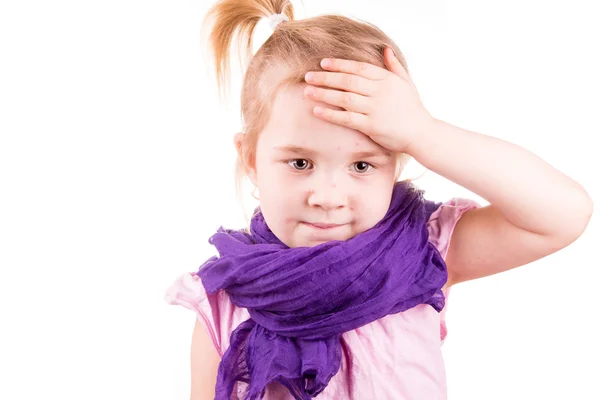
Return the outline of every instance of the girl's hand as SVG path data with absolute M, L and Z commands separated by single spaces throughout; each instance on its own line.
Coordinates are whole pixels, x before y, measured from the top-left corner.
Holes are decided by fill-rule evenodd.
M 305 89 L 305 94 L 314 100 L 344 108 L 340 111 L 316 106 L 313 111 L 315 115 L 328 121 L 361 131 L 383 147 L 395 152 L 408 152 L 410 146 L 419 140 L 420 136 L 432 126 L 434 119 L 423 106 L 415 86 L 406 71 L 395 56 L 391 48 L 387 47 L 384 51 L 384 58 L 387 70 L 368 63 L 337 59 L 322 59 L 321 65 L 326 71 L 316 71 L 307 73 L 304 78 L 309 85 Z

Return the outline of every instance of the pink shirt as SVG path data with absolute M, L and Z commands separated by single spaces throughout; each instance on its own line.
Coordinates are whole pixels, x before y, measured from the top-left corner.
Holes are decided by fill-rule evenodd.
M 439 314 L 430 305 L 420 305 L 404 312 L 390 315 L 343 334 L 341 339 L 342 351 L 341 368 L 331 380 L 326 388 L 316 399 L 323 400 L 345 399 L 358 400 L 424 400 L 445 400 L 447 396 L 445 368 L 441 348 L 446 336 L 445 316 L 448 303 Z M 193 273 L 183 273 L 165 293 L 165 300 L 170 304 L 181 305 L 195 312 L 199 320 L 206 328 L 218 353 L 222 356 L 229 345 L 230 334 L 241 323 L 250 318 L 247 309 L 238 307 L 232 304 L 226 292 L 222 290 L 214 294 L 207 294 L 199 278 Z M 467 199 L 455 198 L 446 202 L 432 214 L 428 222 L 429 240 L 445 258 L 455 224 L 465 211 L 478 207 L 478 203 Z M 286 388 L 275 381 L 268 388 L 264 400 L 294 400 Z M 450 288 L 444 290 L 447 300 Z M 238 387 L 240 394 L 244 387 Z

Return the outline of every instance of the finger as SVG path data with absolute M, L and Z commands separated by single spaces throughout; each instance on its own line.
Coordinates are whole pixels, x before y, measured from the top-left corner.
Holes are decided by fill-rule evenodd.
M 390 71 L 399 76 L 409 81 L 411 80 L 408 73 L 399 60 L 395 55 L 393 51 L 389 46 L 384 49 L 384 59 L 386 68 Z
M 360 131 L 368 135 L 369 117 L 364 114 L 346 111 L 340 111 L 322 107 L 314 107 L 314 114 L 321 118 L 336 124 Z
M 357 112 L 367 114 L 369 111 L 369 98 L 352 92 L 346 92 L 315 87 L 311 86 L 307 86 L 304 91 L 307 96 L 317 101 L 340 107 L 348 111 Z
M 326 58 L 321 61 L 321 67 L 326 70 L 333 71 L 343 72 L 356 75 L 371 80 L 383 80 L 387 75 L 387 71 L 379 67 L 369 63 L 333 58 Z
M 316 71 L 310 71 L 305 76 L 305 81 L 309 84 L 343 90 L 356 93 L 362 95 L 369 96 L 374 93 L 374 82 L 365 78 L 355 75 L 343 73 Z

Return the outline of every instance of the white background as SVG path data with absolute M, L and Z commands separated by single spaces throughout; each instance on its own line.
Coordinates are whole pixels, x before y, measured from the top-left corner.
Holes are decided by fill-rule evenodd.
M 232 135 L 239 127 L 237 108 L 220 105 L 200 47 L 200 23 L 211 2 L 198 0 L 2 1 L 0 5 L 0 324 L 0 399 L 189 399 L 189 350 L 194 314 L 183 308 L 166 305 L 162 293 L 180 273 L 194 270 L 213 253 L 206 240 L 218 226 L 241 227 L 244 221 L 234 193 Z M 333 11 L 374 22 L 391 36 L 402 50 L 425 105 L 434 116 L 456 125 L 517 143 L 537 154 L 584 185 L 598 204 L 600 200 L 598 149 L 600 91 L 598 47 L 600 32 L 594 1 L 568 1 L 320 1 L 304 0 L 305 9 L 296 1 L 297 18 Z M 600 399 L 598 305 L 598 212 L 583 236 L 570 247 L 520 269 L 456 286 L 450 295 L 448 317 L 449 335 L 444 347 L 450 399 Z M 418 182 L 428 197 L 440 201 L 455 197 L 481 198 L 428 171 Z M 413 163 L 411 170 L 419 176 L 423 171 Z

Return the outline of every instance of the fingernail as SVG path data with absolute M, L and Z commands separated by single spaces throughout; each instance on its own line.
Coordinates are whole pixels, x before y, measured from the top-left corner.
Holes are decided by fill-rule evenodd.
M 330 59 L 326 58 L 321 61 L 321 66 L 324 67 L 328 67 L 332 65 L 330 64 L 332 64 Z
M 313 80 L 314 78 L 314 74 L 313 72 L 309 72 L 305 74 L 305 80 L 308 81 Z
M 324 109 L 320 107 L 315 107 L 314 110 L 315 114 L 320 115 L 322 115 L 324 113 Z

